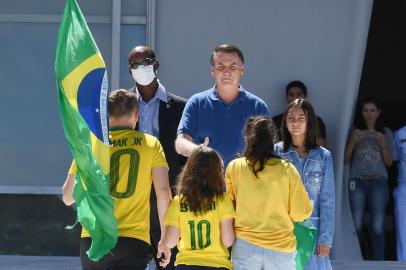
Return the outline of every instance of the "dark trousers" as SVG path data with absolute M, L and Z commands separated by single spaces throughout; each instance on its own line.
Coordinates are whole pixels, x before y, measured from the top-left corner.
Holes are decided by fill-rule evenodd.
M 80 254 L 83 270 L 145 270 L 148 262 L 151 257 L 151 250 L 149 244 L 141 240 L 127 237 L 119 237 L 116 245 L 111 252 L 98 261 L 96 262 L 90 260 L 85 252 L 91 247 L 91 238 L 86 237 L 81 239 L 80 246 Z

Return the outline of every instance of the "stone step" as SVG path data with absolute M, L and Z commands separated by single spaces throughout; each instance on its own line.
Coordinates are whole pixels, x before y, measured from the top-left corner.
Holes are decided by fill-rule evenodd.
M 6 255 L 0 255 L 0 269 L 15 270 L 81 270 L 79 257 L 44 256 L 28 256 Z M 336 260 L 332 260 L 333 268 L 335 270 L 395 270 L 406 269 L 406 262 L 386 261 L 358 261 Z

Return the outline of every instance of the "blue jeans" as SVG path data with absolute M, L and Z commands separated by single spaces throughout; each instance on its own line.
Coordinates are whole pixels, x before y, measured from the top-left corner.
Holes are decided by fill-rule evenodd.
M 233 246 L 232 251 L 232 261 L 234 270 L 296 270 L 296 261 L 295 263 L 296 252 L 281 252 L 263 248 L 250 243 L 244 240 L 237 238 Z
M 361 233 L 363 217 L 367 204 L 371 216 L 370 231 L 370 236 L 372 244 L 373 258 L 375 260 L 384 260 L 384 242 L 385 230 L 384 226 L 385 222 L 385 215 L 389 194 L 388 186 L 386 178 L 369 179 L 355 178 L 350 179 L 350 200 L 353 218 L 359 239 Z

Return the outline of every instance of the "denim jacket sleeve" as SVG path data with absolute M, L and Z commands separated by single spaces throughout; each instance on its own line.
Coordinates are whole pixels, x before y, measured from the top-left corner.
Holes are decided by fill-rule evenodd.
M 280 157 L 281 157 L 281 152 L 283 148 L 282 142 L 280 142 L 274 145 L 274 155 Z
M 333 239 L 334 232 L 335 218 L 335 186 L 333 166 L 331 153 L 327 150 L 323 148 L 324 154 L 324 176 L 319 197 L 320 217 L 319 231 L 318 244 L 323 244 L 331 247 Z

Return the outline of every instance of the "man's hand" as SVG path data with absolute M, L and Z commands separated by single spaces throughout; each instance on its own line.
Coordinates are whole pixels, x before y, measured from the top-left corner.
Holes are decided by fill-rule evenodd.
M 177 153 L 186 157 L 189 157 L 194 150 L 199 146 L 193 142 L 193 138 L 188 134 L 184 133 L 179 133 L 175 142 L 175 148 Z M 205 136 L 204 142 L 199 145 L 201 145 L 208 146 L 209 142 L 209 138 Z
M 323 257 L 328 256 L 331 248 L 329 246 L 321 244 L 318 244 L 317 247 L 317 255 L 321 257 Z
M 205 137 L 204 142 L 200 145 L 207 146 L 209 145 L 209 138 L 207 137 Z
M 158 248 L 157 257 L 159 261 L 160 266 L 165 267 L 170 261 L 171 256 L 171 252 L 170 248 L 163 243 L 162 244 L 162 239 L 158 244 Z

